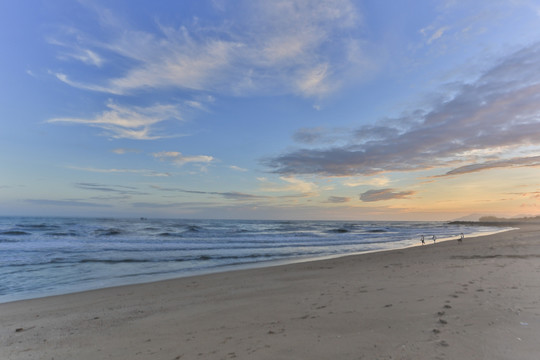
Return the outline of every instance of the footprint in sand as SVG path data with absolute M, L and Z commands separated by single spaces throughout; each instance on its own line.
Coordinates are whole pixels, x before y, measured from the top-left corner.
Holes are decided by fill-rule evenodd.
M 446 340 L 441 340 L 441 342 L 440 340 L 438 344 L 441 346 L 446 347 L 447 347 L 449 346 L 448 342 L 444 341 Z

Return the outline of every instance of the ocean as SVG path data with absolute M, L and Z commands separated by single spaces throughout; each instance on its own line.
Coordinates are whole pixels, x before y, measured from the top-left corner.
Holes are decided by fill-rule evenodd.
M 427 245 L 434 243 L 430 239 L 434 234 L 439 241 L 457 238 L 461 232 L 466 236 L 479 235 L 502 231 L 498 228 L 463 225 L 452 225 L 442 222 L 383 222 L 361 221 L 267 221 L 156 219 L 70 218 L 40 217 L 0 217 L 0 302 L 4 302 L 130 284 L 139 283 L 247 267 L 263 266 L 357 253 L 402 248 L 420 244 L 420 236 L 425 235 Z

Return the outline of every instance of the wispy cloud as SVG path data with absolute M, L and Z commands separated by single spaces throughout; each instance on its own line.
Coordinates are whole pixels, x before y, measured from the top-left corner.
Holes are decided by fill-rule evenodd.
M 238 200 L 242 201 L 247 200 L 251 200 L 268 199 L 268 196 L 262 196 L 245 193 L 237 192 L 233 191 L 229 192 L 202 191 L 194 190 L 189 190 L 177 188 L 166 188 L 158 186 L 152 186 L 152 188 L 162 191 L 169 192 L 176 192 L 192 194 L 207 195 L 215 195 L 220 196 L 226 199 L 233 200 Z
M 350 0 L 313 1 L 303 0 L 292 1 L 279 0 L 275 1 L 239 1 L 219 8 L 220 16 L 228 18 L 230 22 L 204 25 L 198 22 L 168 25 L 159 24 L 160 33 L 127 28 L 125 22 L 115 20 L 115 15 L 108 10 L 91 7 L 97 14 L 101 21 L 105 35 L 102 39 L 90 38 L 73 29 L 67 29 L 61 41 L 53 39 L 48 40 L 62 47 L 62 55 L 89 65 L 102 66 L 107 60 L 102 53 L 124 58 L 126 68 L 122 75 L 113 76 L 96 82 L 73 80 L 71 75 L 54 72 L 59 80 L 78 88 L 115 94 L 129 94 L 139 90 L 171 88 L 188 89 L 228 94 L 265 93 L 292 93 L 309 97 L 324 96 L 338 88 L 342 82 L 354 74 L 361 73 L 365 63 L 350 62 L 345 59 L 356 58 L 362 51 L 361 41 L 351 36 L 361 23 L 361 15 Z M 340 35 L 344 33 L 348 34 L 344 40 Z M 330 45 L 333 51 L 326 51 Z
M 471 164 L 459 167 L 447 172 L 443 175 L 439 175 L 438 177 L 447 176 L 459 175 L 493 169 L 498 168 L 511 168 L 515 167 L 540 166 L 540 156 L 535 156 L 531 157 L 527 157 L 515 158 L 505 160 L 491 161 L 480 163 Z
M 316 143 L 320 143 L 325 137 L 326 132 L 324 128 L 319 127 L 315 128 L 303 128 L 296 131 L 293 135 L 293 139 L 298 142 L 308 144 Z
M 316 191 L 318 187 L 315 183 L 300 179 L 295 177 L 290 176 L 288 177 L 279 177 L 282 183 L 278 183 L 270 181 L 266 178 L 262 177 L 257 179 L 261 182 L 261 190 L 267 192 L 293 192 L 308 193 L 312 193 Z
M 428 37 L 429 38 L 425 42 L 429 45 L 438 40 L 443 36 L 445 32 L 446 32 L 451 28 L 448 26 L 444 26 L 436 29 L 429 28 L 425 28 L 420 31 L 423 35 Z
M 343 181 L 343 185 L 347 186 L 348 187 L 353 187 L 369 185 L 374 186 L 384 186 L 389 184 L 390 180 L 388 177 L 382 176 L 378 176 L 380 177 L 375 177 L 371 178 L 363 177 L 358 178 L 358 177 L 353 178 Z
M 88 48 L 82 47 L 79 44 L 71 42 L 64 42 L 55 37 L 49 36 L 47 40 L 49 44 L 57 46 L 63 49 L 58 55 L 58 59 L 66 61 L 71 60 L 79 61 L 85 64 L 100 67 L 104 64 L 104 59 L 94 51 Z M 81 35 L 76 29 L 68 27 L 62 27 L 63 32 L 80 39 Z
M 100 92 L 104 92 L 116 95 L 124 95 L 119 89 L 115 89 L 108 87 L 100 85 L 89 83 L 84 83 L 76 81 L 71 80 L 68 75 L 59 72 L 55 72 L 49 71 L 49 73 L 55 76 L 59 80 L 73 87 L 85 90 L 95 91 Z
M 100 56 L 93 51 L 88 49 L 84 49 L 78 48 L 80 49 L 74 49 L 74 51 L 65 54 L 66 57 L 69 57 L 82 62 L 88 65 L 93 65 L 99 67 L 103 66 L 104 60 Z
M 536 199 L 540 199 L 540 191 L 532 191 L 530 192 L 511 193 L 509 194 L 512 195 L 516 195 L 520 197 L 521 198 L 526 198 L 536 200 Z
M 114 193 L 124 195 L 148 195 L 148 193 L 139 191 L 136 187 L 127 186 L 119 185 L 109 185 L 97 183 L 90 183 L 82 182 L 80 183 L 76 183 L 75 186 L 80 189 L 95 191 L 110 193 Z
M 181 166 L 188 163 L 197 163 L 208 164 L 214 161 L 214 157 L 206 155 L 200 155 L 186 156 L 179 152 L 173 151 L 164 151 L 160 152 L 151 154 L 161 161 L 169 161 L 177 165 Z
M 261 195 L 247 193 L 235 191 L 225 191 L 227 192 L 213 191 L 190 190 L 179 188 L 174 188 L 152 185 L 151 188 L 164 192 L 181 193 L 199 195 L 205 195 L 218 196 L 228 200 L 241 201 L 257 201 L 259 204 L 263 202 L 269 203 L 276 200 L 285 201 L 301 199 L 312 196 L 312 193 L 299 193 L 284 195 L 275 196 Z
M 335 203 L 333 204 L 340 203 L 346 203 L 350 201 L 351 200 L 349 197 L 331 196 L 327 199 L 326 203 Z
M 112 150 L 110 150 L 114 153 L 119 155 L 123 155 L 129 153 L 140 153 L 141 151 L 137 149 L 129 148 L 116 148 Z
M 155 133 L 153 126 L 158 123 L 168 120 L 173 120 L 177 121 L 181 119 L 178 109 L 172 105 L 156 105 L 148 107 L 128 106 L 119 105 L 111 101 L 107 102 L 107 110 L 92 118 L 54 118 L 47 121 L 50 123 L 55 123 L 78 124 L 101 128 L 105 131 L 105 135 L 118 139 L 152 140 L 172 136 Z
M 246 172 L 249 170 L 244 168 L 243 168 L 233 165 L 232 165 L 228 167 L 230 168 L 230 169 L 241 172 Z
M 418 109 L 395 119 L 386 119 L 378 125 L 365 126 L 358 130 L 355 141 L 345 138 L 346 145 L 294 150 L 262 161 L 274 172 L 283 175 L 313 174 L 327 176 L 371 175 L 384 172 L 421 170 L 458 164 L 463 166 L 486 161 L 505 161 L 504 149 L 507 154 L 537 144 L 540 140 L 540 42 L 505 57 L 470 83 L 455 84 L 456 91 L 450 99 L 446 98 L 433 102 L 429 109 Z
M 382 201 L 396 199 L 405 199 L 415 194 L 415 191 L 406 191 L 396 192 L 394 189 L 388 188 L 384 189 L 380 189 L 370 190 L 360 194 L 360 200 L 364 202 L 369 202 Z
M 181 208 L 185 208 L 186 204 L 184 203 L 161 203 L 141 202 L 135 202 L 131 204 L 131 205 L 136 208 L 141 208 L 160 209 Z
M 153 170 L 143 169 L 119 169 L 113 168 L 107 169 L 87 167 L 68 166 L 66 167 L 70 169 L 84 171 L 98 173 L 125 173 L 140 174 L 144 176 L 155 177 L 168 177 L 172 175 L 170 173 L 158 172 Z
M 83 201 L 76 199 L 61 200 L 39 199 L 28 199 L 24 200 L 35 205 L 56 206 L 69 207 L 111 207 L 111 205 L 94 203 Z
M 302 128 L 297 130 L 292 136 L 295 141 L 302 144 L 309 145 L 319 145 L 324 143 L 331 144 L 338 142 L 342 142 L 349 137 L 354 137 L 355 132 L 351 133 L 349 129 L 341 128 L 343 129 L 335 128 L 315 127 L 317 128 Z

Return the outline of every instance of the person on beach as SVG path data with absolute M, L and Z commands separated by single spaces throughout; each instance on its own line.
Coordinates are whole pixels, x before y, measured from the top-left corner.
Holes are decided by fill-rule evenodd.
M 433 243 L 437 242 L 436 241 L 436 237 L 434 234 L 432 237 Z
M 424 235 L 421 235 L 421 242 L 423 246 L 425 244 Z
M 460 237 L 458 240 L 459 244 L 460 243 L 462 242 L 464 238 L 464 234 L 462 233 L 461 232 Z

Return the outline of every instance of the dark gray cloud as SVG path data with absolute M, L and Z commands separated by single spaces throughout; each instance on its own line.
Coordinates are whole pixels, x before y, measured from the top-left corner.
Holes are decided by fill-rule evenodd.
M 172 208 L 181 207 L 185 205 L 181 203 L 173 203 L 161 204 L 157 203 L 141 202 L 136 202 L 131 204 L 133 207 L 138 208 L 152 208 L 156 209 L 163 208 Z
M 386 188 L 384 189 L 378 189 L 370 190 L 360 194 L 360 200 L 364 202 L 371 202 L 387 200 L 398 199 L 405 199 L 415 194 L 415 191 L 408 191 L 396 192 L 391 188 Z
M 272 172 L 284 175 L 309 174 L 330 176 L 370 175 L 387 171 L 406 171 L 426 169 L 458 162 L 465 164 L 489 160 L 480 154 L 493 153 L 491 149 L 504 148 L 514 149 L 540 144 L 540 42 L 505 57 L 472 82 L 453 83 L 449 94 L 433 101 L 428 109 L 419 109 L 395 119 L 386 119 L 381 125 L 365 126 L 353 130 L 355 140 L 345 139 L 348 145 L 316 148 L 294 150 L 262 161 Z M 319 130 L 313 132 L 310 138 L 308 130 L 302 129 L 306 141 L 313 143 L 320 134 Z M 500 155 L 490 161 L 501 161 L 506 159 Z
M 303 128 L 296 131 L 293 135 L 293 139 L 298 142 L 307 144 L 320 143 L 324 137 L 324 129 L 320 128 Z
M 488 162 L 471 164 L 454 169 L 439 177 L 443 176 L 447 176 L 458 175 L 475 172 L 497 168 L 508 167 L 540 166 L 540 156 L 534 156 L 532 157 L 526 157 L 507 159 L 508 160 L 490 161 Z
M 293 135 L 293 140 L 299 143 L 307 145 L 314 145 L 338 143 L 343 142 L 343 139 L 354 138 L 356 134 L 349 129 L 341 128 L 333 128 L 318 127 L 314 128 L 302 128 L 297 130 Z
M 108 185 L 96 183 L 89 183 L 84 182 L 80 183 L 76 183 L 75 186 L 81 189 L 88 190 L 98 191 L 102 192 L 119 194 L 124 195 L 145 195 L 149 194 L 138 190 L 135 187 L 118 185 Z
M 351 200 L 349 197 L 331 196 L 327 199 L 326 203 L 345 203 L 350 201 Z
M 161 191 L 176 192 L 188 193 L 193 194 L 214 195 L 221 196 L 227 199 L 236 200 L 252 200 L 265 199 L 270 197 L 265 196 L 261 196 L 243 193 L 237 192 L 212 192 L 192 190 L 188 190 L 177 188 L 164 188 L 157 186 L 151 186 L 154 188 Z
M 207 194 L 217 195 L 221 196 L 227 199 L 238 200 L 247 200 L 262 199 L 267 198 L 269 197 L 249 194 L 237 192 L 210 192 Z
M 91 200 L 95 200 L 100 201 L 104 200 L 111 201 L 119 201 L 128 200 L 132 198 L 130 195 L 121 195 L 117 196 L 93 196 L 88 198 Z
M 397 138 L 400 134 L 400 130 L 397 128 L 386 126 L 372 126 L 366 125 L 354 131 L 354 135 L 357 141 L 361 143 L 367 143 L 373 141 L 383 140 L 391 138 Z
M 162 191 L 167 192 L 176 192 L 192 194 L 211 195 L 221 196 L 226 199 L 240 201 L 258 201 L 262 200 L 283 199 L 293 199 L 304 198 L 309 197 L 314 195 L 314 193 L 302 193 L 296 194 L 275 196 L 255 195 L 251 194 L 232 191 L 228 192 L 203 191 L 195 190 L 187 190 L 179 188 L 166 188 L 159 186 L 152 185 L 152 188 Z

